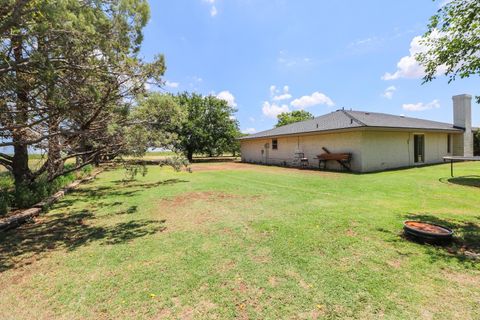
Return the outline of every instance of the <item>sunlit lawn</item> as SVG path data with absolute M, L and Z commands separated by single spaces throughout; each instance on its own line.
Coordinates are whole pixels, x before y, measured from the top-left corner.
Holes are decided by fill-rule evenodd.
M 480 176 L 480 163 L 457 164 L 456 175 L 471 177 L 449 180 L 449 165 L 444 165 L 363 175 L 340 174 L 229 163 L 207 164 L 193 165 L 193 173 L 176 173 L 167 168 L 150 167 L 147 175 L 127 184 L 122 183 L 125 175 L 121 169 L 103 173 L 97 180 L 65 198 L 35 223 L 0 236 L 0 319 L 108 319 L 125 318 L 170 319 L 316 319 L 480 319 L 480 261 L 472 259 L 480 250 Z M 411 243 L 401 237 L 402 221 L 413 218 L 419 218 L 448 225 L 457 231 L 456 243 L 446 248 Z

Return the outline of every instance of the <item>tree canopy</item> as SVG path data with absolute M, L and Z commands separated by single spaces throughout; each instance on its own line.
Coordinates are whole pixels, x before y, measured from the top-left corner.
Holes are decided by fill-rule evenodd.
M 140 97 L 138 101 L 138 105 L 133 109 L 129 116 L 130 121 L 124 132 L 126 146 L 124 153 L 127 155 L 133 155 L 142 156 L 148 148 L 154 148 L 163 147 L 171 149 L 178 138 L 178 134 L 185 120 L 185 111 L 182 109 L 173 96 L 156 92 L 153 92 L 145 96 Z
M 178 139 L 175 145 L 176 149 L 182 151 L 190 161 L 195 153 L 206 154 L 210 156 L 220 155 L 226 152 L 231 152 L 237 148 L 236 138 L 239 131 L 238 126 L 238 122 L 233 116 L 236 111 L 233 107 L 229 106 L 227 102 L 211 95 L 207 96 L 203 96 L 199 94 L 183 92 L 174 97 L 186 114 L 185 120 L 178 132 Z
M 445 3 L 431 19 L 426 33 L 422 42 L 426 47 L 425 51 L 417 54 L 416 58 L 425 68 L 424 82 L 429 82 L 436 78 L 437 74 L 442 73 L 449 77 L 449 82 L 454 81 L 457 77 L 464 78 L 480 75 L 480 1 L 476 0 L 453 0 Z M 477 101 L 480 101 L 480 97 L 477 96 Z
M 276 127 L 278 127 L 293 123 L 311 119 L 315 118 L 312 114 L 304 110 L 295 110 L 297 111 L 286 112 L 280 113 L 277 117 L 278 121 L 276 125 Z
M 31 185 L 38 179 L 46 176 L 50 181 L 67 172 L 64 166 L 65 161 L 72 158 L 77 160 L 76 165 L 67 171 L 74 171 L 105 157 L 112 157 L 127 152 L 127 147 L 135 145 L 127 140 L 129 134 L 134 134 L 137 122 L 132 120 L 133 115 L 143 116 L 147 112 L 142 110 L 142 101 L 139 111 L 132 112 L 137 106 L 137 98 L 145 93 L 146 82 L 160 84 L 165 69 L 164 58 L 160 55 L 148 63 L 139 58 L 139 51 L 143 38 L 142 30 L 148 21 L 150 13 L 147 0 L 4 0 L 0 10 L 0 147 L 13 147 L 13 155 L 0 153 L 0 164 L 12 173 L 16 185 Z M 36 171 L 29 167 L 28 156 L 32 147 L 41 150 L 48 155 L 43 165 Z M 169 101 L 158 101 L 171 111 L 175 109 Z M 136 143 L 135 151 L 139 150 L 141 140 Z M 170 121 L 162 121 L 166 126 Z

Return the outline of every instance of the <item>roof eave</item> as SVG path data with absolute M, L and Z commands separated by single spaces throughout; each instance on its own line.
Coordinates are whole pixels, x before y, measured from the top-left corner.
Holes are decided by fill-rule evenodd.
M 236 139 L 242 141 L 243 140 L 266 139 L 291 136 L 304 135 L 309 135 L 321 133 L 338 132 L 359 131 L 372 129 L 375 130 L 383 130 L 410 131 L 414 130 L 415 131 L 434 132 L 438 132 L 461 133 L 465 131 L 458 128 L 432 128 L 410 127 L 397 127 L 375 126 L 357 126 L 359 127 L 321 130 L 310 131 L 285 134 L 268 135 L 255 137 L 256 136 L 245 136 Z

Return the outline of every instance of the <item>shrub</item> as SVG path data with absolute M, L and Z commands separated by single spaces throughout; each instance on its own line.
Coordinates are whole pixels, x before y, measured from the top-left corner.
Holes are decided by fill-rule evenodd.
M 89 165 L 78 171 L 61 176 L 50 182 L 48 181 L 46 176 L 42 176 L 34 183 L 30 185 L 23 185 L 13 186 L 13 179 L 9 176 L 0 177 L 0 215 L 4 214 L 13 207 L 22 208 L 27 208 L 39 202 L 63 188 L 75 180 L 89 175 L 92 171 L 93 167 Z M 71 165 L 66 165 L 65 168 L 67 170 L 73 166 Z
M 11 204 L 13 200 L 13 196 L 12 192 L 13 188 L 13 180 L 10 175 L 10 174 L 5 172 L 1 174 L 0 175 L 0 215 L 3 215 L 8 212 L 10 205 Z

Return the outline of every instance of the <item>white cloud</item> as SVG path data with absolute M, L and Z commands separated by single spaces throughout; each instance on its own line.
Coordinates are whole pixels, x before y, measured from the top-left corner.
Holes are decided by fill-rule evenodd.
M 253 117 L 249 117 L 249 121 L 251 122 L 255 122 L 255 118 Z
M 389 86 L 389 87 L 385 89 L 384 94 L 383 92 L 382 96 L 388 99 L 392 99 L 394 94 L 397 89 L 395 86 Z
M 188 76 L 187 78 L 189 81 L 188 85 L 194 90 L 198 90 L 198 87 L 203 83 L 203 79 L 202 78 L 195 75 L 193 76 Z
M 165 86 L 167 87 L 174 88 L 178 88 L 180 84 L 179 82 L 173 82 L 166 80 L 165 82 Z
M 242 133 L 247 134 L 253 134 L 257 132 L 258 131 L 254 128 L 247 128 L 243 130 L 242 129 Z
M 279 90 L 277 90 L 275 85 L 271 85 L 270 88 L 270 93 L 272 96 L 276 94 L 275 93 Z
M 270 91 L 272 98 L 273 101 L 277 101 L 288 100 L 292 98 L 292 96 L 289 92 L 289 86 L 287 85 L 283 86 L 283 91 L 281 93 L 279 89 L 277 89 L 275 85 L 271 85 L 273 86 L 270 86 Z
M 217 94 L 216 97 L 223 100 L 227 101 L 228 105 L 231 107 L 236 107 L 237 105 L 234 95 L 230 92 L 225 90 Z
M 347 49 L 352 53 L 364 53 L 372 50 L 381 46 L 383 42 L 384 44 L 385 38 L 381 37 L 373 36 L 366 38 L 358 39 L 352 42 L 347 45 Z
M 263 114 L 268 117 L 272 118 L 276 118 L 278 114 L 282 113 L 283 112 L 288 112 L 290 111 L 288 105 L 284 104 L 285 105 L 279 105 L 275 103 L 271 103 L 267 101 L 266 100 L 263 104 L 262 109 Z
M 425 75 L 425 71 L 424 67 L 419 64 L 416 59 L 415 56 L 420 53 L 424 53 L 427 51 L 427 47 L 421 42 L 425 39 L 421 36 L 417 36 L 412 39 L 410 46 L 410 50 L 409 48 L 410 55 L 402 57 L 397 64 L 397 70 L 393 73 L 386 72 L 382 77 L 383 80 L 394 80 L 402 78 L 411 78 L 409 79 L 421 78 Z M 430 37 L 435 38 L 440 36 L 440 32 L 434 31 Z M 437 73 L 444 73 L 446 68 L 440 67 Z
M 276 96 L 273 97 L 273 100 L 276 101 L 288 100 L 292 98 L 292 95 L 288 93 L 286 93 Z
M 307 66 L 311 65 L 314 61 L 311 58 L 302 56 L 295 56 L 291 55 L 288 51 L 284 50 L 281 50 L 277 58 L 277 63 L 285 67 L 298 67 Z
M 292 106 L 298 109 L 303 109 L 317 105 L 323 105 L 332 106 L 336 105 L 334 103 L 329 97 L 322 93 L 318 92 L 314 92 L 312 95 L 308 96 L 303 96 L 299 98 L 294 100 L 291 102 L 291 106 Z
M 358 46 L 369 44 L 373 42 L 377 41 L 378 38 L 376 37 L 370 37 L 366 38 L 360 39 L 354 41 L 349 44 L 349 47 L 353 47 Z
M 197 83 L 203 82 L 203 79 L 200 77 L 196 76 L 192 76 L 191 79 L 195 82 L 199 82 Z
M 215 5 L 215 3 L 218 1 L 216 0 L 203 0 L 203 1 L 211 6 L 210 9 L 210 15 L 211 17 L 215 17 L 218 13 L 218 11 Z
M 210 15 L 213 17 L 217 15 L 218 13 L 218 11 L 215 5 L 213 5 L 210 10 Z
M 440 104 L 438 100 L 437 101 L 436 99 L 429 103 L 423 103 L 407 104 L 403 104 L 402 107 L 404 110 L 411 111 L 423 111 L 427 110 L 440 108 Z

